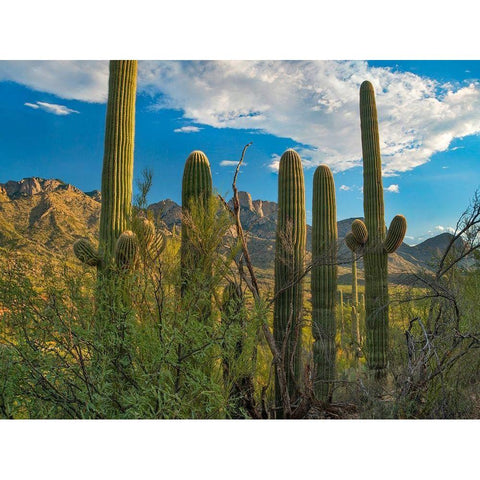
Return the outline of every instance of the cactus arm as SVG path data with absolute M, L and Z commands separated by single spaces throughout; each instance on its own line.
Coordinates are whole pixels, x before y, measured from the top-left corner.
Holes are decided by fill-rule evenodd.
M 73 246 L 74 253 L 79 260 L 87 265 L 92 266 L 99 266 L 101 263 L 101 259 L 98 254 L 93 245 L 88 239 L 82 238 L 76 241 Z
M 365 224 L 362 220 L 358 219 L 357 219 L 353 221 L 351 228 L 352 233 L 355 239 L 359 244 L 364 245 L 367 243 L 368 239 L 368 232 L 367 228 Z
M 358 252 L 362 250 L 363 248 L 363 244 L 359 243 L 355 238 L 353 234 L 353 232 L 349 232 L 346 236 L 345 238 L 345 242 L 348 248 L 353 252 Z
M 136 235 L 131 231 L 124 231 L 119 237 L 116 243 L 115 251 L 115 255 L 116 265 L 122 270 L 131 270 L 135 267 L 138 257 L 138 241 Z
M 386 238 L 384 244 L 385 251 L 388 253 L 393 253 L 399 248 L 402 243 L 406 233 L 407 227 L 407 223 L 405 217 L 402 215 L 396 215 L 392 221 L 388 230 Z

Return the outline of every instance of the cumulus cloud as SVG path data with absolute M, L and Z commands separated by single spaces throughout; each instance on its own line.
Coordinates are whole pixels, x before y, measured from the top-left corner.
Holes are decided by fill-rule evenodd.
M 65 115 L 69 115 L 73 113 L 79 113 L 77 110 L 71 109 L 63 105 L 53 104 L 50 103 L 37 101 L 37 102 L 33 104 L 28 102 L 24 103 L 25 106 L 35 109 L 40 109 L 49 113 L 56 115 L 64 116 Z
M 280 159 L 281 158 L 280 155 L 276 154 L 274 154 L 271 156 L 271 160 L 267 166 L 271 171 L 278 173 L 279 169 Z
M 347 191 L 351 190 L 351 187 L 350 187 L 346 185 L 341 185 L 339 189 L 343 191 Z
M 232 160 L 223 160 L 220 162 L 220 166 L 226 167 L 231 166 L 235 166 L 235 168 L 238 164 L 238 161 Z M 243 162 L 242 165 L 242 167 L 247 165 L 247 163 Z
M 202 129 L 196 126 L 185 126 L 180 128 L 174 129 L 175 134 L 176 133 L 195 133 L 200 131 Z
M 26 86 L 34 90 L 53 94 L 61 98 L 101 103 L 106 102 L 108 91 L 108 62 L 102 61 L 42 61 L 0 61 L 0 81 L 12 81 Z
M 342 171 L 361 164 L 361 147 L 359 126 L 358 99 L 359 86 L 364 79 L 370 80 L 376 89 L 384 172 L 386 176 L 410 170 L 429 161 L 434 153 L 447 150 L 452 140 L 480 132 L 480 85 L 474 82 L 467 84 L 444 83 L 408 72 L 400 72 L 385 68 L 374 68 L 361 61 L 221 61 L 142 62 L 139 83 L 143 90 L 159 97 L 158 108 L 173 108 L 182 110 L 186 119 L 218 128 L 258 129 L 282 138 L 290 138 L 303 147 L 306 167 L 326 163 L 335 171 Z M 278 163 L 275 157 L 270 165 L 272 171 L 278 170 Z
M 455 231 L 456 230 L 452 227 L 446 227 L 439 225 L 437 226 L 435 226 L 435 230 L 442 232 L 448 232 L 453 234 Z
M 368 78 L 376 89 L 384 176 L 393 176 L 428 162 L 434 153 L 448 150 L 453 140 L 480 133 L 480 83 L 476 81 L 464 83 L 445 83 L 409 72 L 401 72 L 386 68 L 372 67 L 363 61 L 145 61 L 139 63 L 138 91 L 153 96 L 157 108 L 171 108 L 181 110 L 185 119 L 200 124 L 221 128 L 248 129 L 290 139 L 297 145 L 306 167 L 314 167 L 324 162 L 337 172 L 361 165 L 361 149 L 358 107 L 358 93 L 361 82 Z M 0 81 L 8 80 L 23 84 L 33 89 L 54 94 L 62 98 L 104 103 L 107 97 L 108 75 L 108 61 L 1 61 L 0 66 Z M 278 160 L 275 156 L 269 166 L 272 171 L 278 171 Z
M 384 191 L 395 193 L 399 193 L 399 185 L 395 184 L 393 184 L 384 189 L 386 190 Z

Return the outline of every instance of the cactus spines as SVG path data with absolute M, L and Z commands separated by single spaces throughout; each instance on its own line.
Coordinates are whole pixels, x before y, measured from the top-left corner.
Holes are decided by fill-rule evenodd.
M 337 233 L 336 210 L 335 188 L 333 176 L 329 168 L 321 164 L 314 173 L 313 186 L 312 231 L 312 272 L 311 281 L 312 303 L 312 333 L 314 338 L 313 351 L 313 357 L 315 368 L 314 389 L 316 397 L 323 402 L 331 401 L 332 389 L 332 383 L 335 373 L 335 357 L 336 353 L 335 340 L 336 329 L 335 324 L 335 311 L 337 284 Z
M 131 231 L 124 231 L 119 237 L 116 243 L 115 252 L 116 265 L 123 270 L 132 270 L 136 264 L 138 253 L 138 241 L 135 234 Z
M 406 233 L 407 225 L 406 218 L 402 215 L 396 215 L 393 219 L 388 230 L 384 245 L 384 247 L 387 253 L 392 253 L 396 251 L 402 243 Z
M 73 248 L 74 252 L 76 256 L 79 260 L 87 265 L 92 266 L 97 266 L 100 264 L 101 260 L 96 250 L 93 245 L 88 239 L 84 238 L 80 238 L 74 243 Z
M 137 61 L 129 60 L 111 60 L 110 66 L 104 153 L 101 190 L 102 204 L 100 219 L 100 236 L 99 249 L 107 266 L 113 258 L 116 242 L 121 233 L 126 230 L 131 211 L 133 171 L 134 147 L 136 86 L 137 72 Z
M 364 205 L 365 225 L 368 233 L 368 237 L 363 249 L 363 254 L 365 269 L 366 323 L 367 342 L 366 347 L 368 367 L 379 377 L 384 376 L 387 359 L 389 305 L 388 288 L 388 265 L 387 261 L 388 253 L 392 253 L 400 245 L 406 230 L 406 220 L 400 216 L 392 222 L 392 231 L 386 243 L 386 235 L 379 135 L 375 96 L 372 84 L 365 80 L 360 87 L 360 110 L 362 149 L 364 172 Z M 356 241 L 360 229 L 356 227 Z
M 274 305 L 274 336 L 278 346 L 286 345 L 284 363 L 287 382 L 286 386 L 292 400 L 296 397 L 296 384 L 299 384 L 301 376 L 301 330 L 303 299 L 303 283 L 299 277 L 303 271 L 304 265 L 306 238 L 306 220 L 304 178 L 301 159 L 296 151 L 289 149 L 283 153 L 280 162 L 278 180 L 278 211 L 275 258 L 275 293 L 276 297 Z M 277 376 L 275 386 L 276 405 L 281 405 L 281 394 Z

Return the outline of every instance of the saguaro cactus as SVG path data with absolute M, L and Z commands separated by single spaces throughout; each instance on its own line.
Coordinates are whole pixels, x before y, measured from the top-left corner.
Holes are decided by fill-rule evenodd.
M 126 231 L 130 220 L 131 210 L 134 152 L 135 111 L 137 68 L 137 61 L 131 60 L 111 60 L 109 67 L 109 83 L 107 107 L 101 194 L 102 199 L 100 222 L 99 250 L 97 254 L 92 245 L 85 239 L 77 240 L 74 246 L 74 252 L 81 261 L 93 266 L 97 266 L 100 271 L 110 271 L 116 257 L 121 256 L 121 252 L 116 252 L 117 241 L 122 233 Z M 128 242 L 136 242 L 136 236 L 128 234 Z M 125 246 L 123 240 L 120 245 Z
M 201 267 L 201 258 L 195 254 L 192 239 L 192 223 L 201 221 L 201 219 L 192 217 L 192 213 L 195 209 L 196 216 L 205 214 L 209 208 L 209 204 L 212 194 L 212 180 L 209 161 L 206 155 L 200 151 L 193 151 L 188 157 L 185 164 L 182 183 L 182 213 L 183 217 L 182 222 L 181 257 L 182 292 L 184 292 L 189 278 L 196 267 Z
M 317 398 L 325 402 L 331 400 L 332 383 L 335 373 L 335 357 L 336 353 L 335 340 L 336 329 L 335 324 L 335 301 L 337 286 L 337 232 L 335 186 L 333 176 L 329 168 L 322 164 L 315 171 L 313 182 L 312 235 L 312 262 L 313 266 L 311 276 L 312 308 L 312 333 L 314 338 L 313 351 L 313 356 L 315 368 L 314 389 Z
M 296 390 L 295 385 L 300 383 L 301 373 L 301 330 L 303 299 L 303 283 L 299 278 L 303 272 L 304 264 L 306 237 L 306 220 L 304 178 L 301 159 L 297 152 L 290 149 L 285 151 L 280 160 L 278 183 L 278 211 L 275 260 L 275 292 L 276 298 L 274 306 L 274 337 L 280 349 L 285 344 L 284 366 L 287 380 L 287 388 L 291 399 L 295 398 Z M 277 376 L 276 379 L 276 404 L 281 406 L 281 394 Z
M 137 76 L 137 61 L 110 61 L 109 89 L 107 107 L 105 141 L 101 191 L 102 195 L 102 206 L 100 218 L 100 234 L 99 249 L 107 266 L 114 256 L 114 251 L 117 240 L 121 233 L 127 229 L 131 210 L 133 173 L 135 121 L 136 82 Z
M 387 236 L 385 226 L 383 190 L 377 114 L 374 91 L 372 84 L 366 80 L 360 87 L 360 107 L 361 129 L 364 176 L 364 204 L 365 224 L 360 220 L 355 220 L 352 226 L 352 231 L 347 236 L 346 243 L 353 252 L 362 251 L 364 260 L 365 272 L 366 320 L 366 349 L 368 366 L 379 377 L 383 376 L 387 361 L 389 304 L 388 287 L 388 254 L 394 252 L 402 242 L 406 231 L 406 219 L 398 214 L 392 221 Z

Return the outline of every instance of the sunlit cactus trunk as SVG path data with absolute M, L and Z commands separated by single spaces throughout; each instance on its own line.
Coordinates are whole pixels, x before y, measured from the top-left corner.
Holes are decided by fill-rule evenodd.
M 282 156 L 280 160 L 278 183 L 278 214 L 276 240 L 275 265 L 275 292 L 276 298 L 274 306 L 274 337 L 280 349 L 286 345 L 283 363 L 286 373 L 287 387 L 290 397 L 293 401 L 298 392 L 296 386 L 300 386 L 301 380 L 301 346 L 303 295 L 303 283 L 300 278 L 304 269 L 304 265 L 306 238 L 306 220 L 304 178 L 301 158 L 294 150 L 288 149 Z M 281 395 L 279 383 L 276 376 L 275 389 L 276 405 L 281 406 Z
M 121 233 L 127 230 L 131 212 L 134 156 L 135 115 L 137 68 L 137 61 L 129 60 L 112 60 L 110 64 L 109 86 L 107 106 L 104 153 L 101 190 L 102 198 L 102 205 L 100 219 L 99 251 L 105 266 L 110 266 L 115 256 L 115 245 Z
M 137 73 L 137 60 L 111 60 L 109 66 L 109 80 L 105 132 L 101 193 L 102 197 L 100 219 L 99 245 L 98 252 L 87 238 L 78 239 L 74 245 L 74 252 L 78 259 L 89 266 L 96 266 L 99 273 L 99 279 L 106 280 L 115 265 L 115 258 L 123 258 L 122 248 L 132 243 L 118 242 L 119 238 L 123 232 L 127 231 L 131 220 L 134 153 L 136 87 Z M 128 240 L 135 243 L 135 250 L 137 240 L 135 234 L 131 234 Z M 116 265 L 122 268 L 126 265 Z
M 388 253 L 393 253 L 402 242 L 406 231 L 406 220 L 400 214 L 393 219 L 387 236 L 385 225 L 383 190 L 377 114 L 374 90 L 370 82 L 364 81 L 360 89 L 360 108 L 361 130 L 364 173 L 364 206 L 365 224 L 360 220 L 356 220 L 352 226 L 352 231 L 346 238 L 347 245 L 354 251 L 363 251 L 365 271 L 366 323 L 366 349 L 368 366 L 378 378 L 384 376 L 387 363 L 388 339 L 389 302 L 388 287 Z
M 331 400 L 332 390 L 335 373 L 335 357 L 336 353 L 335 340 L 336 329 L 335 322 L 335 303 L 337 288 L 337 232 L 335 186 L 333 176 L 329 168 L 322 164 L 315 171 L 313 183 L 312 234 L 312 263 L 311 280 L 312 302 L 312 333 L 314 338 L 313 349 L 314 369 L 315 373 L 314 384 L 314 391 L 317 399 L 326 402 Z
M 202 151 L 193 151 L 188 157 L 185 164 L 182 183 L 182 217 L 181 258 L 181 286 L 182 294 L 185 292 L 190 278 L 194 272 L 203 266 L 201 255 L 195 249 L 195 243 L 192 239 L 194 223 L 199 223 L 209 219 L 199 218 L 207 215 L 209 208 L 212 195 L 212 180 L 210 166 L 207 156 Z

